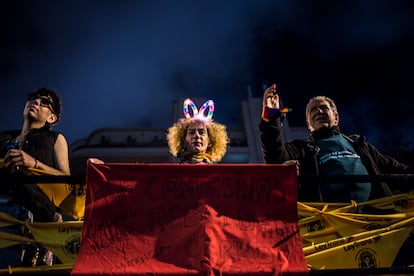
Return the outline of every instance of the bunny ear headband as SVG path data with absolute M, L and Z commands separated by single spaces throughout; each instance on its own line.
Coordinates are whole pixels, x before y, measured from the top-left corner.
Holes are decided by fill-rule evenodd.
M 201 107 L 199 111 L 196 106 L 192 100 L 188 98 L 184 101 L 183 106 L 183 112 L 186 119 L 198 119 L 204 121 L 212 121 L 213 114 L 214 110 L 214 102 L 211 100 L 206 101 Z M 190 112 L 189 108 L 191 108 L 192 112 L 192 114 L 190 114 Z M 205 112 L 208 108 L 208 112 L 206 116 Z

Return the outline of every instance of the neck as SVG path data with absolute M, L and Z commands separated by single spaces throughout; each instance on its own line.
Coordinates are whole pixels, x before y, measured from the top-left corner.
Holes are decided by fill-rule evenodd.
M 45 123 L 41 123 L 34 121 L 25 120 L 23 124 L 23 126 L 21 131 L 21 135 L 25 135 L 26 134 L 32 129 L 39 129 L 45 126 Z
M 338 126 L 332 126 L 334 127 L 327 128 L 323 128 L 312 132 L 312 136 L 315 138 L 322 138 L 336 135 L 340 134 L 340 131 Z
M 209 154 L 205 153 L 199 153 L 185 152 L 182 154 L 181 161 L 183 163 L 208 163 L 208 164 L 212 163 L 211 157 Z

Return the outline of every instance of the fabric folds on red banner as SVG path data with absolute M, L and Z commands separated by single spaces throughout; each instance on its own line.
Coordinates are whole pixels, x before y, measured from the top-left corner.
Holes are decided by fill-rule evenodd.
M 305 262 L 298 224 L 296 167 L 287 165 L 245 164 L 234 165 L 230 164 L 198 165 L 190 164 L 123 164 L 113 163 L 99 164 L 89 163 L 87 171 L 87 192 L 84 224 L 81 240 L 81 248 L 72 275 L 104 274 L 109 275 L 263 275 L 307 274 L 308 270 Z

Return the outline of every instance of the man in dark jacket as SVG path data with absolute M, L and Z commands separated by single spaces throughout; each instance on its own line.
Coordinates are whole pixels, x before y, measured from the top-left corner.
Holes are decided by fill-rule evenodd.
M 311 135 L 306 140 L 297 140 L 290 143 L 284 143 L 282 135 L 282 128 L 280 119 L 282 115 L 280 108 L 279 97 L 276 90 L 276 83 L 265 90 L 263 97 L 262 119 L 259 126 L 265 163 L 276 164 L 291 160 L 297 160 L 299 167 L 299 174 L 305 176 L 363 175 L 371 176 L 383 174 L 401 174 L 414 173 L 413 168 L 379 152 L 374 146 L 366 142 L 363 136 L 355 135 L 348 136 L 341 133 L 338 126 L 339 122 L 339 113 L 333 100 L 325 96 L 312 97 L 306 107 L 306 123 Z M 391 195 L 391 191 L 385 183 L 344 182 L 332 183 L 320 182 L 307 182 L 299 183 L 298 192 L 299 201 L 313 202 L 317 201 L 328 202 L 349 202 L 353 200 L 361 202 L 380 197 Z

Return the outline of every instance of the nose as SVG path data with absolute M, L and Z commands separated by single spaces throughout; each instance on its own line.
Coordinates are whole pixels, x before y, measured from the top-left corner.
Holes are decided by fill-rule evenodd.
M 323 109 L 320 107 L 318 107 L 316 108 L 318 113 L 323 113 Z

